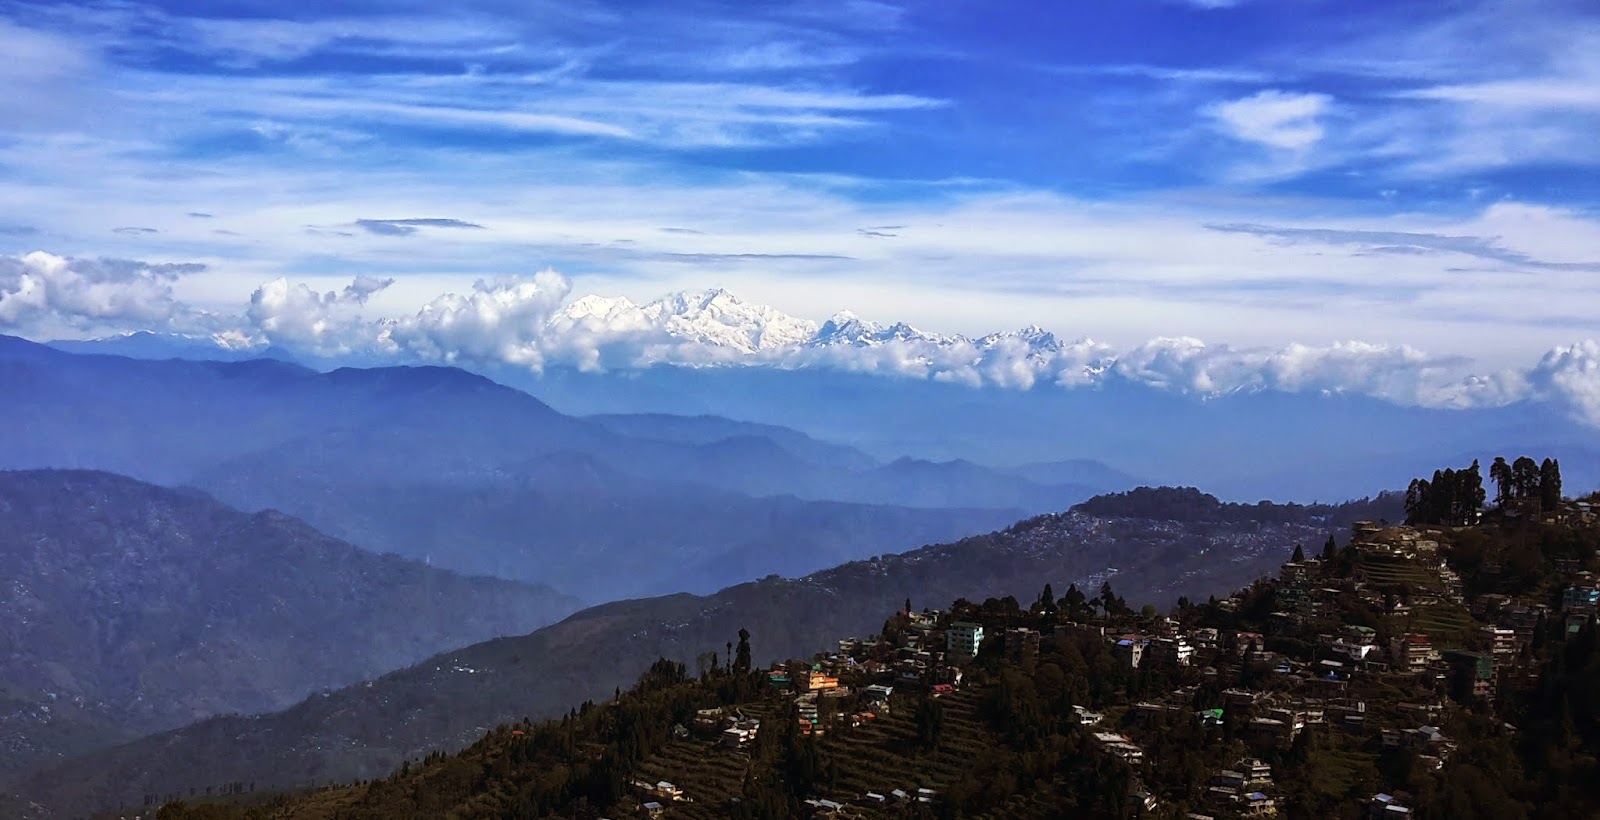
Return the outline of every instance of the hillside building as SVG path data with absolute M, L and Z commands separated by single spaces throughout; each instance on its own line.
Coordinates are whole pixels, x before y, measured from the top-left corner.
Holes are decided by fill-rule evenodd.
M 959 659 L 970 659 L 976 656 L 984 638 L 984 629 L 982 625 L 970 622 L 954 622 L 945 630 L 947 652 L 952 656 Z

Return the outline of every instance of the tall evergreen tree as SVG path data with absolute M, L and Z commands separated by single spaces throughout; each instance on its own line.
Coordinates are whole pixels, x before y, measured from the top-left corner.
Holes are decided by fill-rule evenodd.
M 1068 610 L 1069 615 L 1074 618 L 1081 617 L 1088 600 L 1083 592 L 1079 590 L 1075 583 L 1070 583 L 1068 588 L 1062 599 Z
M 1514 483 L 1511 465 L 1502 457 L 1496 457 L 1489 470 L 1490 477 L 1496 485 L 1496 491 L 1495 502 L 1497 506 L 1504 506 L 1513 498 Z
M 734 674 L 745 674 L 750 672 L 752 667 L 751 650 L 749 642 L 750 634 L 747 629 L 741 627 L 737 634 L 739 639 L 734 664 Z
M 1477 523 L 1486 498 L 1479 462 L 1475 458 L 1470 467 L 1458 473 L 1459 493 L 1454 517 L 1457 524 L 1468 525 Z
M 1512 477 L 1513 497 L 1517 500 L 1526 500 L 1538 498 L 1540 473 L 1539 466 L 1531 457 L 1523 456 L 1516 459 L 1512 466 Z
M 1432 523 L 1429 519 L 1431 514 L 1431 484 L 1423 479 L 1413 479 L 1407 489 L 1405 499 L 1406 525 L 1418 525 Z
M 1540 469 L 1539 492 L 1541 503 L 1541 509 L 1545 512 L 1552 512 L 1560 506 L 1562 491 L 1559 464 L 1555 459 L 1547 458 L 1542 463 Z
M 1291 562 L 1298 563 L 1303 562 L 1306 556 L 1302 545 L 1296 544 L 1291 557 Z

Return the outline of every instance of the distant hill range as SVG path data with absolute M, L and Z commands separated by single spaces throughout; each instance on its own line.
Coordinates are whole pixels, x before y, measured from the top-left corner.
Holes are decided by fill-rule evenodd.
M 708 416 L 613 415 L 585 418 L 563 415 L 525 393 L 460 370 L 437 367 L 348 368 L 322 373 L 277 360 L 226 362 L 74 354 L 10 337 L 0 337 L 0 381 L 15 388 L 0 394 L 0 468 L 97 468 L 167 485 L 194 485 L 243 510 L 280 509 L 351 543 L 467 572 L 549 584 L 591 602 L 685 590 L 702 592 L 768 573 L 801 574 L 870 554 L 904 549 L 992 529 L 1025 514 L 1063 509 L 1100 491 L 1129 487 L 1135 480 L 1095 462 L 1060 463 L 1003 471 L 966 462 L 880 461 L 858 450 L 814 439 L 793 430 Z
M 1198 484 L 1228 500 L 1339 501 L 1394 486 L 1472 453 L 1541 452 L 1561 459 L 1569 487 L 1600 488 L 1600 449 L 1593 445 L 1594 431 L 1552 403 L 1533 401 L 1473 409 L 1411 407 L 1350 392 L 1308 390 L 1290 393 L 1264 385 L 1213 395 L 1180 379 L 1159 385 L 1116 368 L 1085 375 L 1090 383 L 1064 388 L 1043 371 L 1030 389 L 970 386 L 966 381 L 838 370 L 830 367 L 686 367 L 659 362 L 649 367 L 618 363 L 619 370 L 592 371 L 553 364 L 536 373 L 522 366 L 463 364 L 571 415 L 644 414 L 657 419 L 712 414 L 791 429 L 853 447 L 884 463 L 908 454 L 934 461 L 966 460 L 991 466 L 1065 462 L 1085 459 L 1111 463 L 1142 477 L 1143 482 L 1089 480 L 1091 474 L 1025 473 L 1029 481 L 1121 489 L 1137 483 Z M 818 346 L 875 349 L 908 341 L 925 354 L 961 340 L 928 334 L 900 325 L 881 327 L 846 318 L 808 329 L 780 319 L 783 331 L 772 335 L 768 317 L 724 293 L 710 292 L 691 300 L 663 300 L 658 318 L 675 317 L 668 334 L 695 345 L 741 340 L 802 341 L 813 329 Z M 101 340 L 51 343 L 63 349 L 154 358 L 237 359 L 244 356 L 287 358 L 269 347 L 254 353 L 220 347 L 212 340 L 143 333 Z M 1054 359 L 1061 349 L 1049 333 L 1025 331 L 986 338 L 1029 353 L 1016 361 L 1029 367 Z M 316 368 L 379 364 L 369 356 L 303 360 Z M 593 318 L 607 313 L 592 297 L 570 306 Z M 822 496 L 834 499 L 903 503 L 883 495 L 862 499 Z M 628 434 L 649 438 L 657 434 L 646 426 Z
M 562 411 L 572 413 L 645 412 L 692 414 L 708 412 L 792 428 L 890 460 L 907 453 L 934 460 L 966 459 L 986 464 L 1018 464 L 1086 459 L 1109 463 L 1156 484 L 1197 484 L 1230 501 L 1342 501 L 1400 485 L 1445 463 L 1458 463 L 1462 453 L 1541 452 L 1560 458 L 1570 487 L 1600 488 L 1600 448 L 1594 445 L 1595 432 L 1550 403 L 1522 402 L 1498 408 L 1456 409 L 1410 407 L 1352 393 L 1247 391 L 1209 397 L 1137 383 L 1110 374 L 1092 387 L 1066 388 L 1043 382 L 1028 390 L 970 387 L 962 383 L 813 369 L 655 367 L 626 373 L 599 373 L 552 367 L 539 374 L 502 366 L 482 370 L 498 381 L 524 389 Z
M 459 574 L 357 549 L 278 512 L 242 513 L 195 491 L 173 491 L 111 474 L 79 471 L 0 472 L 0 778 L 52 760 L 220 714 L 263 712 L 283 708 L 318 690 L 338 687 L 406 665 L 446 648 L 504 635 L 525 633 L 573 612 L 577 602 L 546 587 Z
M 1169 604 L 1183 594 L 1195 599 L 1231 589 L 1276 568 L 1299 543 L 1311 550 L 1325 540 L 1336 519 L 1390 512 L 1394 499 L 1315 511 L 1266 505 L 1248 507 L 1224 521 L 1190 515 L 1189 508 L 1218 502 L 1195 491 L 1181 491 L 1182 507 L 1173 518 L 1147 505 L 1138 517 L 1092 515 L 1078 511 L 1032 518 L 991 534 L 847 564 L 797 579 L 766 578 L 702 596 L 684 594 L 601 605 L 525 636 L 499 639 L 447 652 L 373 681 L 317 696 L 278 713 L 256 717 L 219 717 L 51 767 L 12 785 L 13 798 L 44 815 L 65 815 L 223 782 L 252 782 L 263 788 L 358 779 L 386 774 L 402 760 L 435 749 L 460 747 L 505 720 L 554 715 L 627 684 L 658 656 L 695 664 L 702 653 L 723 652 L 741 627 L 751 631 L 758 660 L 810 655 L 826 637 L 877 632 L 885 615 L 906 599 L 940 605 L 960 596 L 1015 596 L 1026 602 L 1049 581 L 1060 594 L 1073 580 L 1093 591 L 1108 579 L 1127 601 Z

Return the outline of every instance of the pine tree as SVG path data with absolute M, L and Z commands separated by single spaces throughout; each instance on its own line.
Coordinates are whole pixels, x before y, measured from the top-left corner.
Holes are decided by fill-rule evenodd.
M 1465 526 L 1477 523 L 1486 499 L 1486 493 L 1483 487 L 1483 480 L 1478 460 L 1474 459 L 1469 469 L 1465 470 L 1458 474 L 1460 485 L 1456 522 Z
M 747 629 L 741 627 L 737 634 L 739 639 L 734 664 L 734 673 L 740 675 L 749 673 L 752 667 L 751 650 L 749 642 L 750 634 Z
M 1433 523 L 1430 519 L 1432 503 L 1430 498 L 1432 486 L 1429 482 L 1423 479 L 1413 479 L 1406 492 L 1405 503 L 1406 518 L 1405 523 L 1409 525 L 1419 525 Z
M 1545 512 L 1552 512 L 1560 506 L 1562 491 L 1559 464 L 1556 460 L 1547 457 L 1540 466 L 1539 492 L 1541 503 L 1541 509 Z
M 1062 599 L 1065 604 L 1069 614 L 1073 618 L 1081 617 L 1083 610 L 1087 603 L 1086 596 L 1078 588 L 1075 583 L 1069 583 L 1069 587 Z
M 1337 544 L 1334 536 L 1330 534 L 1324 545 L 1321 556 L 1324 561 L 1331 561 L 1337 556 Z
M 1513 498 L 1517 500 L 1528 500 L 1538 497 L 1540 475 L 1539 464 L 1529 457 L 1523 456 L 1516 459 L 1511 466 Z
M 1291 562 L 1296 563 L 1304 562 L 1306 558 L 1303 547 L 1303 546 L 1297 543 L 1291 557 Z
M 1490 477 L 1497 486 L 1495 500 L 1497 506 L 1503 507 L 1512 499 L 1514 487 L 1513 475 L 1511 465 L 1502 457 L 1496 457 L 1489 470 Z

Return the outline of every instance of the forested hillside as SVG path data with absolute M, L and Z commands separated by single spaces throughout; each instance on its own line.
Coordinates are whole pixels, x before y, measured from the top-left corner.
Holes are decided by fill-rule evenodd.
M 104 473 L 72 471 L 0 472 L 0 777 L 94 748 L 101 748 L 217 714 L 263 712 L 283 708 L 320 689 L 340 687 L 411 663 L 451 646 L 533 630 L 572 612 L 576 602 L 547 588 L 487 578 L 466 577 L 391 556 L 366 553 L 279 513 L 244 514 L 195 491 L 175 491 Z
M 1161 519 L 1100 518 L 1074 512 L 1032 518 L 990 535 L 847 564 L 798 579 L 767 578 L 706 596 L 680 595 L 603 604 L 524 637 L 503 639 L 455 650 L 377 680 L 308 700 L 282 712 L 256 718 L 217 718 L 58 766 L 18 783 L 15 791 L 59 814 L 235 781 L 275 787 L 381 776 L 404 759 L 468 744 L 499 722 L 559 715 L 578 702 L 605 697 L 661 656 L 696 667 L 699 657 L 722 651 L 741 627 L 759 636 L 757 661 L 809 655 L 843 635 L 876 632 L 888 612 L 908 598 L 924 604 L 959 598 L 1032 597 L 1044 580 L 1093 582 L 1112 578 L 1126 598 L 1168 605 L 1184 596 L 1199 601 L 1267 573 L 1301 544 L 1313 549 L 1329 532 L 1319 524 L 1181 522 Z
M 1222 818 L 1273 815 L 1351 820 L 1393 816 L 1435 820 L 1509 820 L 1600 815 L 1600 796 L 1589 786 L 1600 773 L 1600 642 L 1594 617 L 1600 522 L 1593 503 L 1567 503 L 1542 521 L 1499 514 L 1472 528 L 1424 529 L 1357 524 L 1353 541 L 1284 563 L 1279 573 L 1218 600 L 1179 603 L 1167 615 L 1137 610 L 1110 583 L 1057 596 L 1049 584 L 1025 606 L 1012 599 L 958 600 L 940 610 L 887 610 L 881 636 L 847 640 L 811 658 L 758 669 L 762 633 L 740 632 L 738 649 L 694 667 L 660 659 L 628 690 L 604 702 L 584 702 L 557 721 L 507 721 L 458 754 L 432 753 L 404 762 L 385 779 L 282 796 L 251 793 L 181 799 L 158 810 L 158 820 L 237 820 L 656 816 L 777 820 L 785 817 Z M 974 627 L 983 630 L 975 659 L 956 649 Z M 1486 554 L 1529 570 L 1510 575 L 1483 559 Z

